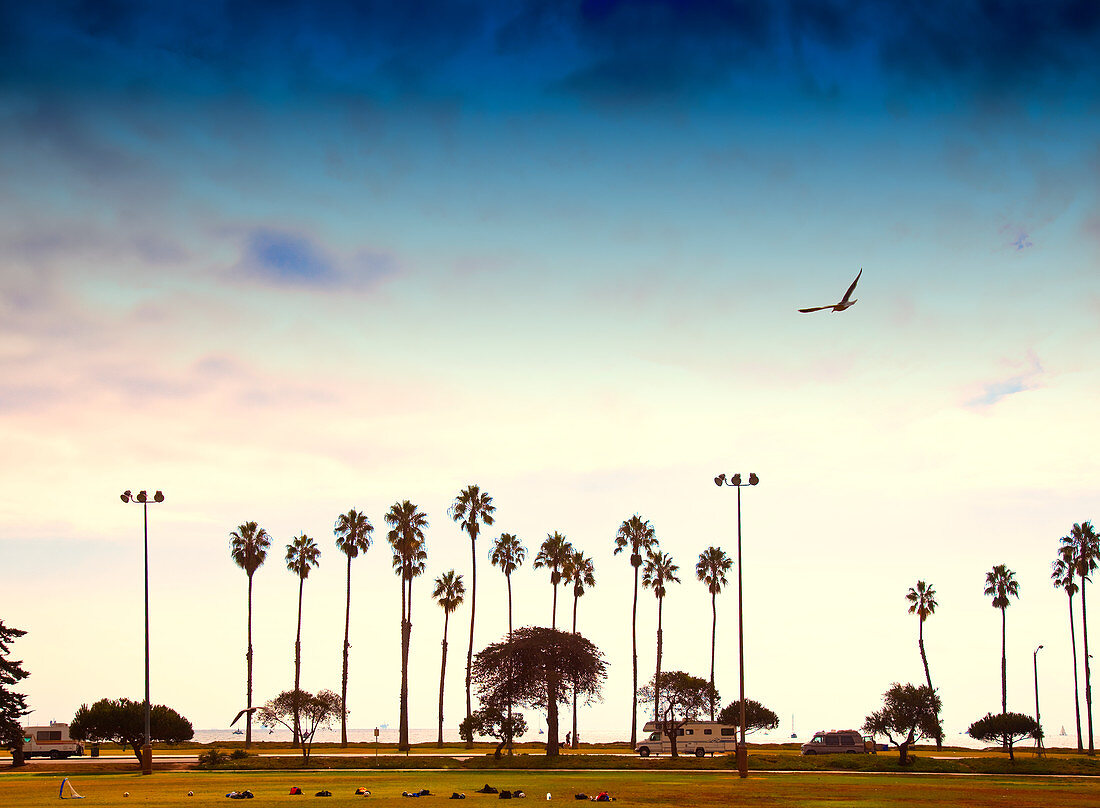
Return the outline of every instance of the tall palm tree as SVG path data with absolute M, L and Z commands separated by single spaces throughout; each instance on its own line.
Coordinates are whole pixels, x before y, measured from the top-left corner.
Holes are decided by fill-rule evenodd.
M 1071 562 L 1080 580 L 1080 586 L 1082 617 L 1082 631 L 1085 661 L 1085 697 L 1087 724 L 1089 737 L 1088 752 L 1090 756 L 1095 754 L 1093 730 L 1091 693 L 1091 680 L 1088 645 L 1086 595 L 1086 584 L 1090 575 L 1097 567 L 1097 563 L 1100 558 L 1100 540 L 1090 522 L 1085 522 L 1073 525 L 1070 534 L 1059 539 L 1066 554 L 1067 561 Z
M 334 526 L 337 547 L 347 556 L 347 574 L 345 628 L 342 667 L 341 712 L 341 746 L 347 748 L 347 688 L 348 674 L 351 584 L 351 575 L 352 561 L 361 552 L 365 554 L 371 546 L 373 526 L 365 514 L 353 509 L 344 514 L 339 515 Z
M 295 646 L 295 665 L 294 692 L 298 693 L 300 689 L 301 655 L 301 624 L 304 583 L 311 569 L 319 564 L 320 550 L 314 540 L 303 533 L 293 539 L 286 547 L 285 561 L 288 570 L 296 574 L 299 579 L 299 589 L 297 623 Z M 295 699 L 293 745 L 297 746 L 301 743 L 299 706 Z
M 568 558 L 563 574 L 565 580 L 572 583 L 574 599 L 572 621 L 572 633 L 577 634 L 577 615 L 579 598 L 585 593 L 586 589 L 595 586 L 594 565 L 593 560 L 581 551 L 574 551 Z M 571 747 L 576 749 L 578 744 L 577 690 L 575 684 L 573 690 Z
M 658 548 L 658 541 L 653 528 L 648 520 L 644 520 L 636 514 L 621 524 L 615 538 L 615 548 L 613 554 L 618 554 L 629 547 L 630 551 L 630 562 L 634 572 L 634 585 L 631 621 L 633 678 L 631 696 L 632 705 L 631 728 L 631 749 L 637 745 L 637 712 L 638 662 L 636 624 L 639 584 L 639 570 L 643 562 L 642 551 L 647 553 Z
M 248 580 L 247 601 L 246 704 L 250 711 L 247 715 L 245 734 L 245 748 L 251 748 L 251 715 L 253 688 L 252 602 L 253 576 L 266 559 L 267 551 L 270 546 L 270 535 L 253 520 L 242 524 L 230 534 L 231 542 L 231 555 L 235 563 L 246 572 Z
M 469 640 L 465 679 L 466 689 L 466 718 L 470 719 L 472 712 L 471 689 L 472 653 L 474 645 L 475 613 L 476 609 L 476 541 L 482 524 L 488 526 L 493 524 L 495 507 L 492 503 L 492 497 L 479 489 L 478 485 L 469 485 L 457 495 L 450 509 L 451 518 L 468 534 L 471 544 L 471 611 Z M 471 734 L 466 741 L 467 748 L 473 748 L 473 738 Z
M 512 632 L 512 593 L 510 576 L 525 560 L 527 551 L 523 544 L 514 534 L 502 533 L 493 543 L 489 556 L 491 564 L 501 569 L 506 578 L 508 598 L 508 626 L 509 636 Z
M 1083 752 L 1083 743 L 1080 708 L 1080 699 L 1078 673 L 1078 663 L 1076 647 L 1073 607 L 1073 598 L 1079 589 L 1074 577 L 1076 572 L 1071 553 L 1066 553 L 1066 548 L 1059 548 L 1059 555 L 1052 564 L 1052 580 L 1055 587 L 1064 589 L 1068 596 L 1074 681 L 1074 701 L 1078 750 Z
M 385 516 L 385 521 L 391 527 L 386 536 L 393 552 L 393 568 L 401 583 L 401 680 L 399 702 L 399 737 L 398 750 L 409 751 L 408 702 L 408 666 L 411 637 L 412 580 L 424 571 L 426 560 L 424 529 L 428 526 L 427 516 L 408 500 L 393 504 Z
M 669 554 L 656 551 L 648 554 L 643 570 L 642 585 L 653 590 L 658 602 L 657 644 L 654 701 L 654 717 L 656 721 L 660 695 L 660 683 L 663 646 L 662 615 L 667 583 L 679 583 L 680 579 L 676 575 L 679 569 Z
M 562 571 L 572 551 L 572 546 L 562 534 L 556 532 L 548 535 L 542 544 L 533 564 L 534 569 L 545 568 L 550 569 L 550 578 L 553 589 L 552 628 L 556 628 L 556 616 L 557 588 L 562 579 Z
M 934 691 L 930 676 L 925 647 L 923 640 L 923 625 L 926 619 L 934 613 L 937 605 L 935 591 L 932 585 L 918 579 L 916 587 L 911 587 L 906 596 L 910 604 L 908 613 L 917 614 L 919 619 L 918 638 L 918 646 L 925 672 L 929 691 Z M 942 747 L 942 734 L 937 731 L 936 736 L 937 749 Z
M 438 713 L 438 730 L 437 747 L 442 748 L 444 744 L 443 733 L 444 711 L 444 689 L 448 642 L 447 641 L 449 616 L 463 602 L 465 589 L 462 577 L 452 569 L 435 578 L 435 586 L 432 596 L 444 610 L 444 620 Z
M 1002 652 L 1001 669 L 1002 691 L 1002 713 L 1007 712 L 1006 640 L 1006 610 L 1010 603 L 1010 598 L 1019 596 L 1019 586 L 1015 579 L 1015 573 L 1002 564 L 994 566 L 991 571 L 986 574 L 984 594 L 993 598 L 992 603 L 993 607 L 1002 610 Z
M 706 585 L 712 598 L 712 632 L 710 678 L 711 693 L 710 720 L 714 721 L 715 709 L 714 696 L 717 692 L 715 688 L 716 611 L 716 597 L 727 583 L 726 574 L 733 566 L 733 562 L 721 548 L 711 546 L 701 553 L 696 565 L 696 573 L 697 579 Z

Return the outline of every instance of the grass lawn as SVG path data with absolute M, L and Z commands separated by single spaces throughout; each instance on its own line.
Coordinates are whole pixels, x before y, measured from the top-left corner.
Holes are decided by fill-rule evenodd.
M 86 799 L 72 808 L 161 808 L 167 806 L 239 805 L 243 808 L 270 806 L 290 808 L 303 802 L 314 804 L 316 790 L 328 789 L 335 795 L 322 803 L 329 808 L 351 808 L 354 804 L 409 806 L 401 791 L 429 788 L 434 796 L 419 799 L 438 804 L 454 791 L 466 792 L 465 806 L 499 806 L 498 797 L 473 793 L 486 781 L 499 789 L 524 789 L 530 799 L 543 803 L 549 791 L 555 804 L 578 805 L 573 794 L 608 790 L 620 804 L 664 808 L 691 806 L 778 806 L 794 808 L 884 808 L 904 802 L 907 808 L 1006 806 L 1013 808 L 1067 808 L 1100 804 L 1100 783 L 1093 779 L 982 777 L 834 774 L 757 774 L 742 782 L 732 772 L 633 772 L 485 771 L 321 772 L 162 772 L 146 778 L 138 774 L 74 774 L 74 784 Z M 62 774 L 19 773 L 0 773 L 0 804 L 7 808 L 30 808 L 56 802 Z M 249 788 L 257 797 L 248 802 L 227 801 L 225 792 Z M 373 791 L 370 798 L 355 797 L 353 791 L 361 785 Z M 287 793 L 296 784 L 307 796 L 293 797 Z

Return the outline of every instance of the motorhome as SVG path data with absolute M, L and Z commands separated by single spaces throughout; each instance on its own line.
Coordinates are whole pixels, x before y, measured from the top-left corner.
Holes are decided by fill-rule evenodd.
M 737 738 L 737 727 L 719 722 L 701 721 L 685 722 L 677 731 L 677 754 L 694 754 L 699 758 L 708 753 L 732 753 L 736 750 Z M 654 721 L 648 721 L 643 728 L 645 735 L 636 745 L 636 751 L 642 758 L 663 753 L 671 755 L 671 744 L 667 735 L 658 729 Z
M 869 751 L 867 741 L 857 730 L 818 731 L 809 742 L 801 745 L 801 755 L 830 754 L 844 753 L 853 754 L 861 754 Z M 869 748 L 873 749 L 873 742 Z
M 68 724 L 51 722 L 49 726 L 31 726 L 23 728 L 23 738 L 24 744 L 23 751 L 25 758 L 38 757 L 49 757 L 53 759 L 67 758 L 74 755 L 79 756 L 83 755 L 84 748 L 82 743 L 75 741 L 70 737 Z

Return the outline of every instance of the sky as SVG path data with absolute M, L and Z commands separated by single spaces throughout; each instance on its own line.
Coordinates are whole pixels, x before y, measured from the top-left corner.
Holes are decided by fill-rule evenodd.
M 998 563 L 1015 570 L 1021 594 L 1006 612 L 1009 710 L 1033 711 L 1035 647 L 1046 731 L 1074 730 L 1067 597 L 1049 583 L 1058 538 L 1097 514 L 1100 382 L 1100 8 L 1091 2 L 736 2 L 575 0 L 518 2 L 0 3 L 0 619 L 29 632 L 12 650 L 25 664 L 32 721 L 68 720 L 80 703 L 141 694 L 143 685 L 142 515 L 117 499 L 122 490 L 164 490 L 166 501 L 149 509 L 152 695 L 205 728 L 224 727 L 244 704 L 246 577 L 229 558 L 229 532 L 254 519 L 273 536 L 271 555 L 255 577 L 255 692 L 258 703 L 292 686 L 298 582 L 282 561 L 284 545 L 304 531 L 319 543 L 322 561 L 304 584 L 302 687 L 339 689 L 346 567 L 331 532 L 337 514 L 357 507 L 375 524 L 374 547 L 352 565 L 350 726 L 397 725 L 400 597 L 385 539 L 384 512 L 408 498 L 429 516 L 427 574 L 414 585 L 410 726 L 435 726 L 443 613 L 430 599 L 431 580 L 452 567 L 470 581 L 470 542 L 446 512 L 459 490 L 475 483 L 494 497 L 497 521 L 478 542 L 476 649 L 507 630 L 504 577 L 487 563 L 491 536 L 517 533 L 533 558 L 546 534 L 559 531 L 594 559 L 597 584 L 578 604 L 578 629 L 601 648 L 610 666 L 602 701 L 583 710 L 581 727 L 629 734 L 631 567 L 612 553 L 617 526 L 639 513 L 682 570 L 664 602 L 664 668 L 709 673 L 710 597 L 694 576 L 695 559 L 710 544 L 736 553 L 736 492 L 713 486 L 716 473 L 758 473 L 761 484 L 742 493 L 746 693 L 805 731 L 860 726 L 890 684 L 924 679 L 906 593 L 920 579 L 935 586 L 940 606 L 924 627 L 929 664 L 949 737 L 1000 704 L 1001 616 L 983 594 L 984 574 Z M 718 596 L 717 684 L 725 702 L 737 697 L 736 586 Z M 550 623 L 552 586 L 529 562 L 514 575 L 516 625 Z M 461 720 L 468 604 L 451 621 L 445 722 Z M 656 600 L 643 592 L 637 616 L 642 680 L 655 665 Z M 837 301 L 862 267 L 855 306 L 842 313 L 796 311 Z M 573 604 L 560 595 L 559 625 Z

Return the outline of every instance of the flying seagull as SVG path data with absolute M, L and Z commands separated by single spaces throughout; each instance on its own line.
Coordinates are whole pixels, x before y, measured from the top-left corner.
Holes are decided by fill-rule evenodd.
M 255 711 L 259 709 L 259 707 L 252 707 L 241 710 L 236 716 L 230 724 L 230 728 L 243 716 L 248 714 L 251 719 L 251 714 Z
M 858 301 L 850 298 L 862 274 L 862 267 L 857 277 L 848 289 L 843 298 L 839 303 L 825 306 L 799 309 L 800 313 L 807 313 L 830 309 L 835 312 L 841 312 L 855 304 Z

